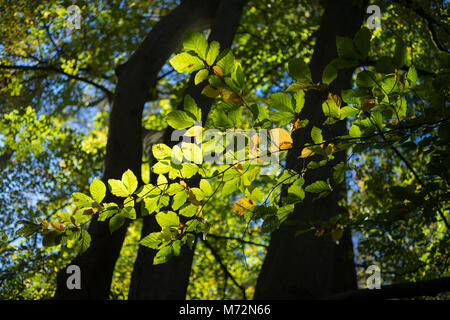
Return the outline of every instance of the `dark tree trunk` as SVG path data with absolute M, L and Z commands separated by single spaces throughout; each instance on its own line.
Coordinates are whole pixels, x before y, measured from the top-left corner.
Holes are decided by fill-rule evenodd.
M 111 178 L 120 178 L 123 172 L 130 168 L 139 178 L 142 156 L 141 122 L 144 103 L 148 98 L 149 89 L 153 87 L 156 83 L 157 76 L 161 68 L 180 43 L 185 32 L 189 30 L 201 30 L 209 25 L 217 9 L 219 1 L 203 0 L 185 0 L 176 8 L 153 27 L 136 51 L 125 64 L 116 69 L 118 79 L 109 120 L 109 129 L 103 177 L 104 182 Z M 81 270 L 81 290 L 67 290 L 66 281 L 68 276 L 65 268 L 58 273 L 55 299 L 107 299 L 109 295 L 112 275 L 127 229 L 127 223 L 111 235 L 109 231 L 108 222 L 99 222 L 93 219 L 88 230 L 92 238 L 91 246 L 85 253 L 76 257 L 71 263 L 79 266 Z M 109 195 L 106 201 L 113 201 L 113 197 Z
M 167 263 L 160 265 L 153 265 L 153 261 L 156 251 L 140 245 L 134 267 L 130 286 L 129 299 L 185 299 L 193 257 L 193 251 L 187 247 L 183 247 L 180 255 L 176 257 L 172 257 Z M 243 7 L 247 1 L 245 0 L 222 0 L 218 8 L 212 23 L 209 41 L 218 41 L 222 50 L 230 47 L 239 24 Z M 184 94 L 190 94 L 202 111 L 202 121 L 205 122 L 214 99 L 212 99 L 200 94 L 206 83 L 194 85 L 194 76 L 191 76 L 188 86 Z M 143 222 L 142 237 L 146 237 L 149 233 L 160 231 L 160 228 L 156 222 L 154 216 L 146 216 Z M 164 142 L 168 145 L 174 145 L 176 142 L 171 141 L 172 130 L 169 128 L 165 131 Z M 187 182 L 192 187 L 197 185 L 199 180 L 194 178 Z
M 300 226 L 285 223 L 272 234 L 269 248 L 259 276 L 255 292 L 254 299 L 311 299 L 324 297 L 340 292 L 355 289 L 356 285 L 351 234 L 347 230 L 339 244 L 335 244 L 329 236 L 316 237 L 310 232 L 295 236 Z M 327 1 L 310 66 L 314 83 L 321 81 L 323 70 L 330 61 L 337 57 L 336 48 L 336 36 L 353 37 L 361 25 L 366 7 L 366 1 L 340 0 Z M 307 92 L 305 107 L 300 115 L 300 119 L 309 119 L 308 128 L 295 131 L 293 135 L 294 145 L 287 158 L 287 167 L 299 171 L 303 166 L 303 160 L 297 159 L 303 145 L 311 140 L 309 133 L 313 125 L 323 129 L 325 139 L 338 135 L 346 134 L 344 121 L 331 127 L 321 125 L 325 119 L 322 113 L 321 103 L 326 99 L 327 93 L 316 91 Z M 289 219 L 306 221 L 327 220 L 340 213 L 338 202 L 345 190 L 338 186 L 334 186 L 334 191 L 328 196 L 316 202 L 307 196 L 304 202 L 296 206 Z M 341 70 L 337 78 L 328 89 L 337 95 L 344 89 L 349 89 L 353 70 Z M 311 171 L 305 177 L 305 185 L 317 180 L 326 180 L 332 173 L 331 166 Z M 336 156 L 336 161 L 345 161 L 345 153 Z

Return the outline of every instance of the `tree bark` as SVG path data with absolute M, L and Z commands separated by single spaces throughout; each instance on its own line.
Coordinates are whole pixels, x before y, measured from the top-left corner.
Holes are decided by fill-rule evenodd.
M 116 69 L 118 79 L 110 115 L 106 157 L 104 166 L 103 181 L 113 178 L 119 179 L 125 170 L 130 169 L 139 177 L 142 157 L 141 118 L 144 104 L 148 97 L 149 89 L 155 85 L 158 74 L 164 64 L 180 43 L 185 32 L 203 29 L 210 24 L 219 3 L 219 0 L 185 0 L 157 24 L 152 29 L 128 61 Z M 93 219 L 88 230 L 92 238 L 90 248 L 84 253 L 76 257 L 70 264 L 77 264 L 81 270 L 81 290 L 69 290 L 66 285 L 68 275 L 65 268 L 58 273 L 55 299 L 107 299 L 109 295 L 112 275 L 127 230 L 128 222 L 111 235 L 109 231 L 108 222 L 99 222 Z M 105 202 L 116 200 L 110 193 Z
M 185 299 L 189 280 L 193 257 L 193 251 L 187 247 L 183 247 L 179 256 L 173 257 L 167 262 L 161 265 L 153 265 L 153 261 L 156 251 L 140 245 L 133 271 L 129 294 L 129 299 Z M 215 15 L 211 28 L 211 32 L 208 41 L 218 41 L 222 50 L 230 47 L 239 24 L 242 11 L 247 0 L 222 0 Z M 201 94 L 201 92 L 206 83 L 194 85 L 194 75 L 192 75 L 185 93 L 190 95 L 196 102 L 202 111 L 202 120 L 204 124 L 214 100 Z M 150 233 L 160 231 L 160 228 L 153 216 L 144 217 L 142 232 L 142 238 L 146 236 Z M 168 145 L 173 145 L 177 142 L 171 141 L 172 128 L 169 127 L 165 132 L 164 137 L 164 143 Z M 198 179 L 194 178 L 186 182 L 192 187 L 199 183 Z
M 339 244 L 334 243 L 328 236 L 316 237 L 310 232 L 295 236 L 300 227 L 284 222 L 271 236 L 270 244 L 258 279 L 254 299 L 312 299 L 324 297 L 343 291 L 356 289 L 356 282 L 351 235 L 349 231 L 345 232 Z M 352 37 L 361 26 L 366 6 L 366 1 L 338 0 L 326 1 L 326 6 L 318 32 L 316 44 L 310 66 L 313 82 L 318 83 L 322 78 L 322 73 L 326 65 L 337 57 L 336 46 L 336 35 Z M 324 139 L 345 133 L 345 121 L 332 126 L 323 126 L 324 117 L 322 113 L 321 103 L 327 98 L 327 92 L 308 91 L 304 108 L 299 118 L 310 120 L 308 127 L 293 132 L 294 144 L 287 157 L 287 167 L 300 171 L 304 162 L 297 159 L 303 145 L 311 139 L 309 134 L 313 125 L 323 129 Z M 330 195 L 315 202 L 308 194 L 303 203 L 297 205 L 287 222 L 297 220 L 308 222 L 320 220 L 327 220 L 341 212 L 338 203 L 345 189 L 334 185 L 334 190 Z M 337 79 L 329 86 L 329 91 L 338 94 L 344 89 L 349 89 L 353 70 L 340 70 Z M 331 166 L 309 171 L 305 177 L 305 185 L 317 180 L 325 180 L 331 176 L 332 170 Z M 336 156 L 335 161 L 345 161 L 345 154 L 342 152 Z

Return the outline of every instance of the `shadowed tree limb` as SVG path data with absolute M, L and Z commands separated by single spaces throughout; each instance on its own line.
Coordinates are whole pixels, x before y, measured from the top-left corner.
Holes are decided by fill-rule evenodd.
M 205 245 L 211 252 L 223 271 L 224 271 L 228 278 L 230 278 L 235 285 L 237 287 L 241 290 L 243 295 L 243 299 L 247 299 L 244 287 L 238 283 L 231 273 L 228 270 L 221 258 L 215 250 L 207 240 L 202 240 Z

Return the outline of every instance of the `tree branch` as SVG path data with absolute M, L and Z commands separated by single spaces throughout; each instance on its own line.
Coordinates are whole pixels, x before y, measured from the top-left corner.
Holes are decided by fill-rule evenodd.
M 441 51 L 447 53 L 449 52 L 440 42 L 438 38 L 436 30 L 434 26 L 435 22 L 437 25 L 437 21 L 434 20 L 431 16 L 426 13 L 425 12 L 423 8 L 419 6 L 411 6 L 411 3 L 405 1 L 399 0 L 395 0 L 393 1 L 402 5 L 406 8 L 410 8 L 417 14 L 424 19 L 425 19 L 428 28 L 430 32 L 431 38 L 436 47 Z
M 327 300 L 345 300 L 349 299 L 356 300 L 380 300 L 400 298 L 410 298 L 422 296 L 435 296 L 440 293 L 446 292 L 450 292 L 450 277 L 443 278 L 398 284 L 385 286 L 381 286 L 381 289 L 364 289 L 348 291 L 325 298 Z
M 234 240 L 239 242 L 262 247 L 268 248 L 268 245 L 257 243 L 249 241 L 244 240 L 239 238 L 224 236 L 213 234 L 208 233 L 208 236 L 211 237 L 218 239 Z
M 217 261 L 222 269 L 225 273 L 239 289 L 241 289 L 243 296 L 244 299 L 248 299 L 246 297 L 245 288 L 237 282 L 233 275 L 230 273 L 220 257 L 213 247 L 208 243 L 208 241 L 201 238 L 204 243 L 205 243 L 206 247 L 210 250 L 214 257 Z
M 424 76 L 430 76 L 435 77 L 436 75 L 435 73 L 419 68 L 415 67 L 416 70 L 418 75 L 423 77 Z M 364 60 L 359 66 L 359 67 L 370 66 L 375 66 L 376 62 L 377 61 L 369 60 Z M 399 68 L 404 71 L 408 71 L 408 67 Z
M 99 89 L 103 91 L 110 101 L 114 95 L 110 90 L 103 86 L 90 80 L 76 75 L 72 75 L 67 73 L 61 69 L 51 65 L 43 65 L 45 66 L 39 65 L 30 66 L 22 65 L 8 65 L 0 64 L 0 69 L 21 70 L 30 71 L 28 70 L 35 71 L 41 71 L 52 72 L 62 74 L 68 77 L 68 78 L 84 82 L 90 84 Z

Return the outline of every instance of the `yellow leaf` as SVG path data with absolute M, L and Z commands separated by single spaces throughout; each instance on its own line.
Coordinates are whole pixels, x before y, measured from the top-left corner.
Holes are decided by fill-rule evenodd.
M 300 122 L 300 118 L 297 118 L 297 119 L 291 122 L 292 126 L 292 131 L 290 132 L 292 132 L 298 129 L 299 124 Z
M 208 85 L 204 87 L 201 93 L 202 94 L 208 97 L 213 98 L 217 97 L 219 95 L 219 91 L 216 89 Z
M 58 222 L 54 221 L 51 221 L 50 224 L 53 228 L 58 230 L 60 231 L 64 231 L 64 229 L 62 225 Z
M 280 128 L 277 128 L 270 130 L 271 143 L 270 152 L 272 152 L 283 151 L 292 148 L 293 141 L 291 136 L 290 135 L 285 129 Z
M 243 170 L 243 168 L 241 164 L 237 163 L 236 163 L 232 166 L 234 166 L 235 170 L 241 174 L 242 174 Z
M 213 65 L 213 70 L 214 74 L 220 77 L 223 77 L 224 74 L 222 68 L 219 66 L 215 65 L 214 67 Z
M 325 148 L 325 152 L 327 156 L 333 153 L 334 147 L 335 146 L 331 143 Z
M 310 156 L 313 152 L 313 151 L 308 148 L 303 148 L 301 154 L 298 158 L 306 158 Z
M 315 236 L 318 237 L 322 236 L 324 234 L 325 230 L 325 229 L 320 227 L 316 229 L 316 231 Z
M 337 95 L 330 92 L 328 95 L 328 99 L 334 102 L 335 102 L 335 103 L 338 107 L 340 109 L 342 102 L 341 98 Z
M 232 211 L 240 215 L 242 215 L 253 207 L 257 205 L 255 203 L 252 199 L 246 198 L 242 198 L 237 201 L 236 201 L 232 207 Z
M 362 109 L 364 112 L 368 112 L 375 106 L 376 102 L 377 101 L 373 98 L 366 98 L 362 105 Z
M 193 192 L 189 188 L 188 193 L 188 198 L 191 203 L 196 206 L 200 206 L 201 204 L 202 203 L 198 200 L 196 198 Z
M 48 222 L 47 220 L 44 220 L 40 218 L 38 218 L 38 222 L 40 222 L 46 230 L 46 227 L 47 229 L 49 223 Z
M 227 102 L 231 102 L 237 104 L 243 104 L 243 100 L 242 99 L 238 94 L 233 91 L 225 89 L 219 89 L 220 92 L 224 101 Z

